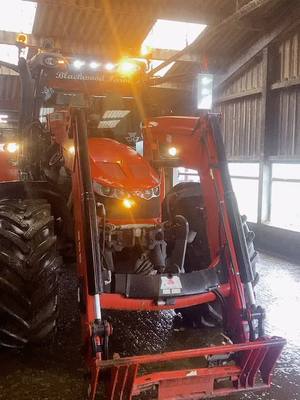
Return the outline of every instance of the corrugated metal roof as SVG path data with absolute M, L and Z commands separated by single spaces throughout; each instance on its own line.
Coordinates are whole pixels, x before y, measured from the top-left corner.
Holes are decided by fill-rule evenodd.
M 235 0 L 176 0 L 37 0 L 38 4 L 32 33 L 38 38 L 51 38 L 60 44 L 65 55 L 96 55 L 105 59 L 116 59 L 129 50 L 136 52 L 157 18 L 184 20 L 196 22 L 204 22 L 216 24 L 235 10 Z M 5 76 L 0 79 L 0 108 L 16 108 L 18 103 L 17 84 L 18 79 Z
M 235 0 L 188 0 L 184 1 L 180 0 L 72 0 L 40 0 L 37 9 L 33 32 L 37 37 L 51 37 L 60 40 L 65 48 L 71 53 L 92 54 L 96 52 L 106 57 L 118 57 L 129 49 L 138 49 L 157 18 L 184 20 L 197 22 L 217 23 L 234 11 Z
M 141 44 L 157 18 L 174 19 L 208 23 L 208 27 L 193 50 L 197 54 L 201 54 L 209 59 L 209 68 L 224 66 L 236 55 L 252 43 L 266 31 L 276 25 L 284 13 L 290 12 L 297 0 L 152 0 L 39 0 L 32 34 L 39 38 L 52 38 L 60 43 L 64 52 L 73 55 L 96 55 L 105 59 L 114 59 L 131 49 L 133 53 L 139 49 Z M 16 78 L 3 77 L 0 83 L 0 107 L 16 107 Z M 181 81 L 185 83 L 201 69 L 204 65 L 187 62 L 178 62 L 167 74 L 182 75 Z M 257 6 L 254 11 L 241 18 L 231 18 L 237 10 L 254 2 Z M 8 90 L 10 83 L 12 87 Z

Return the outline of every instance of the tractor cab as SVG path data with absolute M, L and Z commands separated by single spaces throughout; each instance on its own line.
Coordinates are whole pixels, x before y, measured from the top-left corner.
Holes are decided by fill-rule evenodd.
M 86 112 L 88 128 L 88 133 L 89 137 L 107 138 L 113 139 L 125 144 L 135 147 L 135 143 L 140 140 L 141 126 L 141 118 L 137 109 L 134 97 L 123 97 L 116 92 L 112 92 L 97 96 L 87 96 L 82 93 L 74 91 L 73 92 L 53 91 L 50 98 L 46 102 L 45 106 L 49 109 L 53 108 L 53 111 L 48 115 L 52 115 L 51 120 L 55 120 L 55 116 L 59 117 L 58 113 L 65 113 L 75 108 L 83 108 Z
M 83 87 L 82 82 L 74 82 L 73 90 L 64 91 L 61 82 L 56 79 L 48 81 L 49 91 L 53 93 L 46 101 L 44 108 L 52 111 L 46 117 L 48 128 L 51 133 L 51 146 L 53 150 L 50 160 L 48 176 L 52 176 L 59 183 L 61 176 L 70 177 L 70 183 L 66 185 L 64 180 L 64 187 L 72 187 L 71 178 L 75 156 L 76 158 L 74 143 L 76 126 L 73 117 L 73 108 L 82 108 L 86 117 L 89 157 L 93 188 L 96 199 L 99 229 L 104 257 L 104 262 L 109 272 L 149 274 L 154 274 L 166 268 L 166 249 L 162 226 L 161 203 L 164 190 L 164 179 L 150 162 L 136 151 L 136 143 L 141 140 L 142 130 L 142 116 L 138 106 L 137 92 L 133 93 L 132 88 L 125 83 L 117 83 L 104 88 L 100 85 L 96 93 L 94 85 L 89 92 L 89 81 Z

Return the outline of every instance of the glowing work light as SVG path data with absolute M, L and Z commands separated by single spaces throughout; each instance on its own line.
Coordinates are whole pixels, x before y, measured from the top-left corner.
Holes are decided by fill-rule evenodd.
M 17 34 L 16 38 L 16 42 L 20 44 L 25 45 L 28 43 L 28 37 L 27 35 L 23 33 L 18 33 L 20 34 Z
M 172 157 L 175 157 L 177 154 L 177 148 L 175 147 L 170 147 L 168 150 L 168 155 Z
M 123 199 L 122 203 L 125 208 L 130 209 L 135 205 L 135 204 L 134 200 L 133 200 L 129 198 L 124 198 L 126 199 Z
M 138 71 L 139 67 L 135 62 L 127 60 L 123 60 L 118 66 L 118 72 L 122 75 L 130 76 L 134 74 Z
M 71 146 L 68 148 L 68 152 L 72 155 L 76 154 L 75 153 L 75 146 L 71 145 L 73 146 Z
M 74 68 L 79 69 L 85 65 L 85 61 L 84 61 L 77 59 L 73 62 L 73 64 Z
M 20 146 L 16 143 L 8 143 L 6 146 L 6 150 L 10 153 L 14 153 L 18 151 L 19 147 Z

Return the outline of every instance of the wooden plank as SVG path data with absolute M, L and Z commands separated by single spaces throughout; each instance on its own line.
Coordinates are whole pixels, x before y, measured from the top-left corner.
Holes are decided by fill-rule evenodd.
M 214 99 L 214 104 L 218 104 L 226 102 L 232 101 L 250 96 L 259 95 L 262 93 L 262 89 L 260 88 L 257 88 L 253 89 L 236 93 L 232 93 L 234 94 L 224 96 Z
M 300 77 L 292 79 L 276 82 L 271 85 L 271 90 L 276 90 L 283 89 L 295 86 L 299 86 L 300 84 Z
M 62 39 L 55 38 L 57 39 L 53 39 L 54 48 L 61 49 L 64 54 L 80 54 L 82 55 L 87 54 L 100 55 L 103 50 L 103 45 L 100 46 L 99 43 L 82 43 L 74 41 L 70 38 Z M 159 60 L 167 60 L 171 57 L 178 53 L 174 50 L 157 49 L 153 49 L 152 53 L 151 58 Z M 12 32 L 0 30 L 0 44 L 16 45 L 16 38 L 18 34 L 17 32 Z M 188 62 L 199 63 L 201 60 L 199 55 L 193 54 L 187 53 L 182 55 L 177 61 L 182 62 Z M 27 34 L 28 42 L 28 47 L 34 47 L 39 48 L 42 44 L 43 40 L 42 38 L 38 38 L 33 34 Z
M 154 48 L 151 52 L 151 58 L 157 60 L 169 60 L 169 58 L 174 56 L 178 52 L 175 50 L 162 49 Z M 201 62 L 201 58 L 199 55 L 190 53 L 186 53 L 181 56 L 181 57 L 177 59 L 177 62 L 194 62 L 199 63 Z

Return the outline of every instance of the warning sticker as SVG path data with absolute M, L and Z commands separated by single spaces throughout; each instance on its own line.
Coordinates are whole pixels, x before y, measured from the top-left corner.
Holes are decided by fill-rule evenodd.
M 179 276 L 168 277 L 166 276 L 162 276 L 161 279 L 161 284 L 160 289 L 163 295 L 164 294 L 165 295 L 180 294 L 182 290 L 182 285 Z

